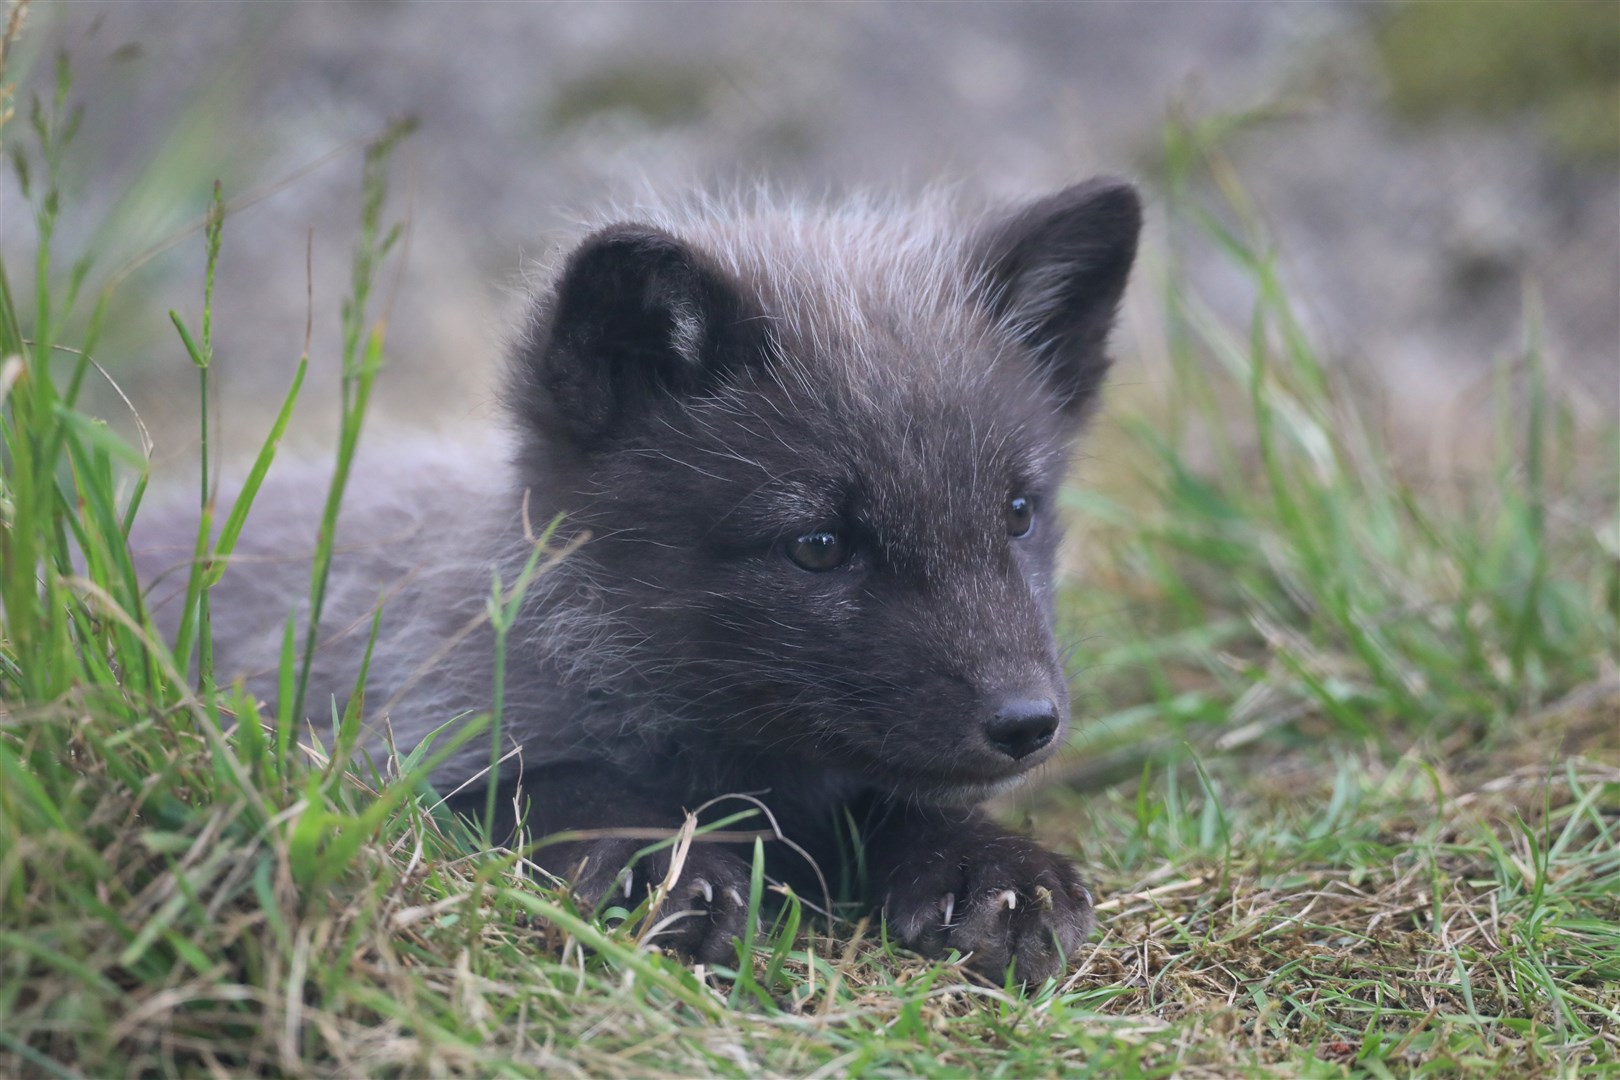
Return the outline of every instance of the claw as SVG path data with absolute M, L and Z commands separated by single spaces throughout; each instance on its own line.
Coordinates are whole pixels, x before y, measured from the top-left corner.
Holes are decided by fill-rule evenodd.
M 940 902 L 940 908 L 942 912 L 942 922 L 943 926 L 948 927 L 951 925 L 954 912 L 955 900 L 954 893 L 947 893 Z
M 1011 910 L 1015 909 L 1017 905 L 1017 894 L 1015 890 L 1011 889 L 1006 889 L 997 894 L 994 898 L 995 903 L 999 906 Z
M 703 895 L 705 902 L 712 905 L 714 898 L 714 893 L 711 884 L 705 879 L 698 878 L 692 883 L 694 888 Z
M 742 908 L 746 906 L 746 903 L 739 891 L 734 888 L 729 888 L 725 891 L 727 897 L 735 907 Z
M 1034 897 L 1036 902 L 1042 911 L 1052 911 L 1054 907 L 1054 900 L 1053 895 L 1050 890 L 1043 886 L 1037 885 L 1034 889 Z
M 622 894 L 627 901 L 631 896 L 633 886 L 634 876 L 630 868 L 626 867 L 625 869 L 621 870 L 619 875 L 622 880 Z
M 1069 887 L 1068 891 L 1073 899 L 1077 902 L 1083 904 L 1088 907 L 1094 906 L 1093 896 L 1085 886 L 1080 884 L 1076 884 Z

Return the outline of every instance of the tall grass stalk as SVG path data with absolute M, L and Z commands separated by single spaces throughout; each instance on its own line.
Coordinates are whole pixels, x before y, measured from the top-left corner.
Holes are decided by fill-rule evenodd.
M 199 682 L 205 693 L 212 693 L 213 665 L 209 607 L 210 569 L 207 558 L 213 539 L 214 493 L 209 472 L 209 373 L 213 359 L 212 316 L 214 286 L 222 239 L 225 211 L 220 184 L 216 181 L 205 228 L 207 254 L 202 319 L 202 341 L 197 344 L 178 312 L 170 310 L 169 317 L 199 375 L 199 524 L 187 581 L 186 601 L 175 649 L 183 664 L 189 664 L 193 640 L 197 644 Z
M 302 717 L 331 567 L 338 517 L 375 380 L 381 368 L 387 316 L 368 325 L 368 305 L 378 266 L 403 235 L 403 226 L 397 224 L 382 234 L 382 215 L 387 196 L 389 163 L 400 142 L 414 130 L 414 120 L 397 121 L 366 149 L 362 187 L 361 231 L 352 266 L 351 292 L 342 309 L 343 338 L 340 419 L 337 459 L 324 506 L 311 573 L 308 622 L 290 716 Z

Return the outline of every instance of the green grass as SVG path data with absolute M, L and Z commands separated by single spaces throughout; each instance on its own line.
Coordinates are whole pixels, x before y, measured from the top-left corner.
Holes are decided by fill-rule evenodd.
M 1076 751 L 1018 811 L 1044 839 L 1080 855 L 1097 880 L 1103 927 L 1064 980 L 1019 993 L 890 948 L 878 923 L 825 920 L 782 897 L 734 970 L 696 972 L 639 944 L 632 923 L 603 926 L 515 854 L 482 850 L 474 829 L 424 805 L 410 781 L 381 789 L 346 768 L 361 708 L 339 718 L 328 748 L 296 729 L 306 625 L 288 625 L 278 717 L 209 678 L 208 591 L 245 521 L 211 514 L 212 467 L 198 463 L 203 514 L 182 642 L 163 642 L 151 623 L 123 541 L 146 484 L 145 454 L 78 409 L 110 295 L 86 284 L 120 279 L 94 252 L 64 264 L 53 251 L 75 103 L 65 66 L 53 101 L 23 105 L 0 135 L 26 162 L 41 254 L 27 267 L 0 267 L 0 1075 L 202 1074 L 1020 1075 L 1620 1073 L 1620 523 L 1616 523 L 1616 431 L 1576 431 L 1530 338 L 1500 369 L 1492 457 L 1445 481 L 1405 475 L 1400 452 L 1319 357 L 1294 316 L 1272 253 L 1210 130 L 1172 130 L 1165 206 L 1199 224 L 1255 286 L 1253 322 L 1228 327 L 1187 291 L 1174 253 L 1138 286 L 1162 288 L 1170 315 L 1167 393 L 1128 414 L 1095 487 L 1071 493 L 1088 564 L 1062 611 L 1086 712 Z M 362 236 L 343 324 L 342 434 L 326 509 L 328 538 L 386 344 L 386 282 L 401 266 L 386 178 L 394 128 L 366 152 Z M 205 418 L 212 313 L 206 280 L 172 318 L 197 366 Z M 249 476 L 252 497 L 299 396 L 307 359 L 288 367 L 289 392 Z M 201 232 L 212 266 L 232 255 L 219 200 Z M 331 547 L 322 544 L 309 579 L 317 607 Z

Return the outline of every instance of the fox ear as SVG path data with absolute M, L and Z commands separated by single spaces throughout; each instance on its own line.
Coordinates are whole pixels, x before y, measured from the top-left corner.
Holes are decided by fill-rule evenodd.
M 518 406 L 525 418 L 588 446 L 610 436 L 628 418 L 666 398 L 702 392 L 734 368 L 761 355 L 762 327 L 737 283 L 703 253 L 662 230 L 646 225 L 620 224 L 592 234 L 569 256 L 554 292 L 536 307 L 517 361 Z
M 980 255 L 985 293 L 992 314 L 1007 333 L 1033 352 L 1067 412 L 1078 415 L 1093 401 L 1110 363 L 1105 346 L 1133 264 L 1142 218 L 1141 202 L 1134 188 L 1122 181 L 1100 178 L 1076 185 L 1027 205 L 986 228 L 980 238 Z

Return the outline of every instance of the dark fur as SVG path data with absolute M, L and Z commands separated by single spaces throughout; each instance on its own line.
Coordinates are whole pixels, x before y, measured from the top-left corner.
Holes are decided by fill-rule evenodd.
M 540 301 L 514 357 L 510 399 L 519 434 L 512 481 L 469 482 L 488 457 L 467 468 L 424 451 L 373 480 L 360 471 L 315 674 L 319 695 L 345 696 L 364 634 L 352 631 L 381 592 L 390 590 L 368 700 L 374 718 L 384 702 L 401 753 L 459 712 L 489 708 L 493 644 L 485 625 L 429 664 L 455 630 L 476 620 L 497 569 L 509 584 L 527 551 L 519 510 L 525 489 L 534 522 L 565 513 L 560 539 L 590 538 L 533 588 L 510 644 L 504 732 L 515 749 L 500 772 L 503 806 L 520 797 L 530 835 L 615 826 L 672 828 L 687 810 L 729 793 L 757 793 L 789 837 L 829 870 L 837 865 L 836 823 L 847 814 L 860 831 L 874 894 L 899 940 L 933 955 L 957 947 L 993 976 L 1014 959 L 1021 979 L 1054 975 L 1092 927 L 1091 902 L 1070 862 L 995 826 L 971 804 L 1017 780 L 1063 743 L 1063 725 L 1045 747 L 1017 760 L 988 740 L 986 725 L 1012 702 L 1047 702 L 1065 724 L 1068 691 L 1052 633 L 1057 492 L 1082 418 L 1093 406 L 1107 366 L 1104 344 L 1133 259 L 1141 211 L 1129 187 L 1095 180 L 1001 215 L 810 213 L 765 209 L 605 227 L 582 241 Z M 271 668 L 283 609 L 298 592 L 297 562 L 234 564 L 214 601 L 222 671 Z M 734 960 L 748 873 L 741 849 L 694 844 L 673 905 L 694 911 L 663 939 L 700 960 Z M 588 897 L 655 884 L 667 867 L 658 856 L 620 875 L 640 840 L 551 844 L 538 855 Z M 851 539 L 850 561 L 824 573 L 800 569 L 783 552 L 794 537 L 835 527 Z M 488 764 L 488 740 L 473 739 L 435 777 L 451 789 Z M 799 854 L 771 843 L 772 870 L 806 887 L 813 879 Z M 287 484 L 270 496 L 284 533 L 309 528 Z M 1009 537 L 1007 500 L 1024 495 L 1037 506 L 1030 535 Z

